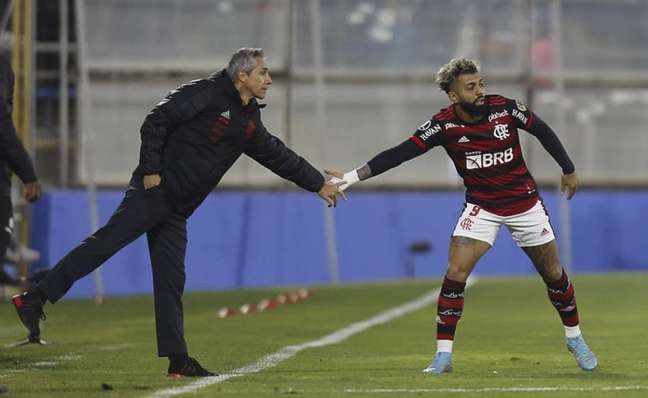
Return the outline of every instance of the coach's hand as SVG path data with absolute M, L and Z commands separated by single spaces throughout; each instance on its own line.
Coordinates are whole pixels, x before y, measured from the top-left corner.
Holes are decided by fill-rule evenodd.
M 318 195 L 327 202 L 329 207 L 335 207 L 337 203 L 337 195 L 342 196 L 346 201 L 346 197 L 344 193 L 339 187 L 345 183 L 345 181 L 341 181 L 336 183 L 326 182 L 319 191 Z
M 147 190 L 154 187 L 159 185 L 161 181 L 161 178 L 159 174 L 152 174 L 150 175 L 146 175 L 143 177 L 143 181 L 144 189 Z
M 39 181 L 33 181 L 35 182 L 26 183 L 24 186 L 24 198 L 29 202 L 33 202 L 39 199 L 42 191 L 41 186 Z
M 572 198 L 576 192 L 578 183 L 578 179 L 575 172 L 570 174 L 562 175 L 561 180 L 561 195 L 566 193 L 568 200 Z

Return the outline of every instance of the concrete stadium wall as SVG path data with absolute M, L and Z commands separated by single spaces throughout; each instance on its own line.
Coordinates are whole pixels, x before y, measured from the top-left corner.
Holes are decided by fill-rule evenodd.
M 186 262 L 188 290 L 226 289 L 257 286 L 322 284 L 328 282 L 323 204 L 316 195 L 296 192 L 219 192 L 209 196 L 188 222 L 189 240 Z M 446 268 L 448 239 L 463 205 L 463 192 L 350 192 L 350 201 L 342 203 L 335 211 L 340 278 L 344 282 L 368 281 L 417 277 L 440 277 Z M 642 249 L 648 242 L 645 229 L 648 224 L 648 191 L 584 190 L 575 195 L 571 208 L 574 270 L 578 272 L 648 269 L 648 255 Z M 42 253 L 42 260 L 33 267 L 52 266 L 89 234 L 87 198 L 84 191 L 58 191 L 49 191 L 33 208 L 32 245 Z M 141 237 L 108 261 L 102 268 L 106 291 L 109 296 L 152 292 L 150 264 L 145 238 Z M 508 230 L 502 229 L 495 245 L 485 256 L 474 271 L 478 275 L 523 274 L 534 272 L 531 263 L 512 241 Z M 98 196 L 99 219 L 103 224 L 121 201 L 123 191 L 101 191 Z M 555 192 L 546 192 L 543 197 L 560 240 L 559 203 Z M 90 297 L 94 295 L 94 278 L 89 276 L 76 283 L 67 297 Z M 415 242 L 430 242 L 431 251 L 412 255 L 409 247 Z

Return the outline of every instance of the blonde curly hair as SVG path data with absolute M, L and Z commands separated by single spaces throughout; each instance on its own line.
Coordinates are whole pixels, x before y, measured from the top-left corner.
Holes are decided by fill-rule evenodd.
M 439 69 L 436 75 L 436 82 L 441 90 L 445 91 L 447 94 L 450 90 L 450 85 L 456 80 L 458 76 L 465 74 L 472 74 L 480 72 L 477 64 L 474 60 L 466 58 L 453 58 Z

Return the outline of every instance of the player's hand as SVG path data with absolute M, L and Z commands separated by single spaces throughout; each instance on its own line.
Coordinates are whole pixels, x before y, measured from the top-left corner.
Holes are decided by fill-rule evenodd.
M 159 185 L 161 181 L 161 178 L 159 174 L 152 174 L 150 175 L 146 175 L 143 177 L 143 181 L 144 189 L 147 190 L 154 187 Z
M 344 180 L 344 173 L 335 170 L 331 170 L 325 169 L 324 171 L 326 175 L 328 178 L 328 182 L 332 183 L 333 184 L 339 184 L 338 186 L 342 192 L 346 190 L 350 185 L 347 181 Z
M 42 193 L 42 189 L 39 181 L 35 181 L 30 183 L 26 183 L 24 187 L 24 198 L 29 202 L 33 202 L 39 199 Z
M 569 201 L 574 195 L 577 189 L 578 183 L 578 179 L 575 172 L 570 174 L 562 175 L 561 180 L 561 195 L 566 194 Z
M 325 169 L 324 171 L 326 175 L 331 177 L 335 177 L 339 179 L 343 179 L 344 174 L 341 172 L 335 170 L 331 170 Z
M 346 196 L 340 188 L 346 181 L 342 181 L 335 183 L 329 181 L 324 184 L 317 194 L 326 201 L 329 207 L 335 207 L 337 203 L 337 197 L 338 195 L 342 196 L 344 200 L 346 200 Z

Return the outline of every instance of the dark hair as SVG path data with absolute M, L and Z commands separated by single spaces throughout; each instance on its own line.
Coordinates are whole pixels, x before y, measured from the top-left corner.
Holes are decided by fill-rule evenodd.
M 458 76 L 465 74 L 471 74 L 478 73 L 479 69 L 475 61 L 467 58 L 453 58 L 439 69 L 436 75 L 436 82 L 440 89 L 448 93 L 450 89 L 451 84 L 456 80 Z

